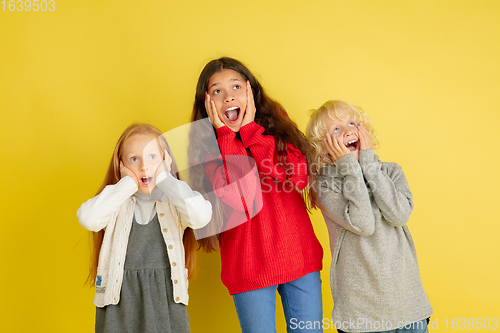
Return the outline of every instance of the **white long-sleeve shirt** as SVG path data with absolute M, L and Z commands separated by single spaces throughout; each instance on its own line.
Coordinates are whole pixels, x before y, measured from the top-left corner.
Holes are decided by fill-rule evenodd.
M 77 213 L 80 224 L 86 229 L 95 232 L 105 229 L 97 270 L 94 305 L 101 307 L 119 302 L 129 235 L 133 220 L 136 199 L 132 196 L 138 189 L 136 182 L 128 176 L 123 178 L 116 184 L 106 186 L 100 194 L 82 204 Z M 196 229 L 204 226 L 211 220 L 212 210 L 210 202 L 206 201 L 199 192 L 194 191 L 184 182 L 177 179 L 167 172 L 162 172 L 157 178 L 156 183 L 163 193 L 160 199 L 156 200 L 156 210 L 169 257 L 175 302 L 188 305 L 188 273 L 185 267 L 185 254 L 182 240 L 184 231 L 187 226 Z

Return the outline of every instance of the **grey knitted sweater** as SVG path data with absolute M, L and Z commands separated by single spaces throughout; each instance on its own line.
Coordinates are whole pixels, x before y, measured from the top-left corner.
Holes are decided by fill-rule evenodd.
M 359 151 L 359 164 L 353 154 L 349 154 L 337 160 L 335 164 L 322 168 L 318 180 L 319 200 L 324 218 L 328 228 L 332 258 L 330 277 L 334 308 L 332 312 L 332 320 L 337 328 L 350 332 L 384 331 L 394 329 L 430 317 L 432 309 L 421 282 L 414 243 L 406 225 L 413 208 L 412 196 L 405 177 L 400 166 L 395 163 L 380 162 L 373 149 Z

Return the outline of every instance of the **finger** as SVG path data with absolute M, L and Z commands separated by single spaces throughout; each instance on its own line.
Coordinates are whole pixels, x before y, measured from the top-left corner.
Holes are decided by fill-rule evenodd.
M 206 92 L 205 107 L 207 111 L 207 115 L 209 116 L 211 122 L 214 127 L 218 128 L 217 124 L 218 124 L 217 120 L 219 120 L 218 117 L 216 110 L 215 104 L 213 100 L 211 100 L 210 95 L 207 93 Z
M 218 128 L 222 126 L 224 126 L 224 124 L 220 118 L 220 117 L 216 109 L 215 103 L 212 99 L 210 102 L 211 104 L 212 114 L 214 122 L 214 126 L 215 124 L 216 128 Z
M 362 124 L 361 123 L 358 127 L 358 134 L 361 138 L 365 139 L 366 138 L 365 133 L 366 133 L 364 129 Z
M 255 103 L 253 93 L 250 83 L 248 79 L 246 82 L 247 90 L 247 105 L 249 106 L 253 109 L 255 109 Z
M 362 131 L 366 138 L 369 140 L 369 134 L 367 129 L 365 125 L 366 124 L 362 124 Z
M 332 139 L 331 135 L 329 133 L 325 134 L 327 135 L 327 144 L 333 153 L 334 151 L 335 153 L 335 146 Z
M 362 127 L 361 133 L 364 141 L 366 145 L 367 144 L 370 143 L 369 136 L 366 130 L 366 128 Z
M 364 133 L 361 125 L 360 125 L 357 127 L 358 131 L 358 137 L 360 141 L 364 140 Z
M 339 140 L 338 136 L 334 136 L 332 140 L 332 144 L 335 149 L 337 152 L 341 152 L 342 150 L 342 148 L 339 142 Z
M 366 128 L 364 124 L 361 123 L 359 127 L 360 127 L 360 129 L 358 133 L 360 140 L 360 150 L 370 149 L 372 146 L 372 144 L 368 133 Z
M 213 118 L 215 119 L 216 118 L 215 116 L 217 115 L 217 119 L 219 119 L 215 104 L 216 103 L 212 100 L 210 100 L 210 104 Z
M 324 140 L 324 143 L 328 153 L 330 154 L 334 154 L 334 152 L 332 148 L 332 143 L 330 135 L 327 132 L 326 136 L 326 140 Z
M 340 156 L 342 156 L 346 155 L 350 153 L 350 151 L 346 146 L 343 141 L 340 137 L 336 137 L 337 142 L 339 147 L 340 147 L 339 152 L 340 152 Z
M 336 155 L 335 153 L 330 146 L 330 145 L 326 139 L 323 142 L 323 144 L 328 154 L 331 158 L 333 162 L 336 160 Z
M 213 117 L 211 107 L 211 101 L 210 97 L 208 93 L 205 93 L 205 106 L 207 114 L 211 121 L 213 122 Z
M 165 164 L 167 160 L 168 157 L 167 156 L 168 154 L 166 149 L 163 149 L 163 157 L 161 162 L 157 170 L 157 174 L 161 173 L 162 170 L 160 169 L 165 169 Z
M 361 129 L 358 129 L 358 133 L 359 145 L 360 150 L 364 148 L 365 140 L 364 134 Z
M 212 99 L 211 101 L 210 95 L 206 92 L 205 107 L 207 111 L 207 114 L 209 117 L 211 124 L 217 129 L 223 126 L 225 126 L 218 114 L 216 108 L 215 103 Z
M 329 135 L 329 142 L 333 155 L 334 160 L 336 160 L 342 156 L 342 149 L 341 149 L 337 140 L 338 140 L 336 136 L 333 136 Z
M 165 157 L 166 169 L 169 173 L 171 169 L 171 167 L 173 160 L 170 154 L 165 150 Z
M 253 92 L 249 81 L 247 79 L 246 84 L 246 95 L 247 99 L 245 108 L 245 112 L 243 121 L 242 125 L 245 125 L 253 121 L 254 121 L 255 117 L 256 108 L 255 107 L 255 103 L 253 95 Z

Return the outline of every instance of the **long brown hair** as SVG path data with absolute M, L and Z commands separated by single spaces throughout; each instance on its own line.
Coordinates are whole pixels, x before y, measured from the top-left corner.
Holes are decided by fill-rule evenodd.
M 124 142 L 130 137 L 134 135 L 145 135 L 150 134 L 155 135 L 160 151 L 166 150 L 172 159 L 172 163 L 170 172 L 175 177 L 179 179 L 177 166 L 171 150 L 165 138 L 160 130 L 153 125 L 141 123 L 136 123 L 127 127 L 120 137 L 116 145 L 107 171 L 103 183 L 95 195 L 99 195 L 106 186 L 118 183 L 121 178 L 120 171 L 120 162 L 122 155 Z M 183 237 L 183 242 L 185 250 L 185 261 L 189 276 L 188 277 L 190 280 L 194 275 L 196 260 L 196 253 L 197 245 L 193 230 L 190 228 L 186 228 Z M 104 229 L 97 232 L 92 232 L 92 244 L 90 270 L 87 281 L 91 286 L 95 285 L 100 251 L 104 235 Z
M 287 143 L 290 143 L 302 152 L 306 159 L 310 161 L 310 148 L 303 133 L 299 130 L 295 122 L 291 120 L 282 105 L 268 96 L 256 78 L 245 65 L 235 59 L 227 57 L 223 57 L 211 61 L 205 66 L 200 75 L 197 85 L 191 120 L 192 122 L 209 117 L 205 108 L 205 95 L 210 77 L 215 73 L 225 69 L 230 69 L 239 73 L 245 81 L 249 81 L 253 92 L 256 111 L 254 122 L 265 128 L 264 134 L 273 136 L 280 165 L 288 171 L 291 167 L 286 164 Z M 218 147 L 210 144 L 214 140 L 209 140 L 210 131 L 216 132 L 212 125 L 207 122 L 204 130 L 191 131 L 188 157 L 190 166 L 193 166 L 190 173 L 191 187 L 205 194 L 214 190 L 205 178 L 202 166 L 206 156 L 218 154 Z M 208 252 L 219 249 L 217 235 L 197 240 L 201 248 Z M 213 219 L 221 220 L 223 212 L 222 205 L 219 199 L 213 207 Z M 307 196 L 307 191 L 303 191 L 303 195 Z

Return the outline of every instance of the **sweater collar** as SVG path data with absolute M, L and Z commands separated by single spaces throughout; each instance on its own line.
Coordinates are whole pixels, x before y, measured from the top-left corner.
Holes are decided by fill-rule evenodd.
M 152 192 L 150 193 L 144 193 L 138 190 L 138 191 L 134 193 L 134 197 L 138 200 L 145 201 L 156 201 L 160 199 L 163 194 L 163 193 L 160 188 L 156 186 Z

